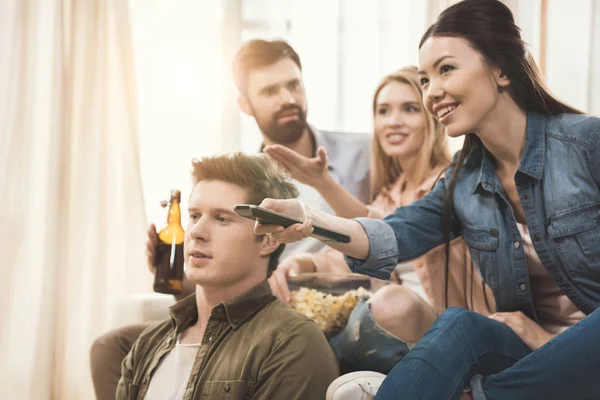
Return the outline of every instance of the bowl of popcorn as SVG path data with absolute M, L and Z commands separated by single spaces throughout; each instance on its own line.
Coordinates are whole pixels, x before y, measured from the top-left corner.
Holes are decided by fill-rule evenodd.
M 371 294 L 371 281 L 369 277 L 359 274 L 348 273 L 344 274 L 328 273 L 306 273 L 289 278 L 288 283 L 292 297 L 291 305 L 301 313 L 315 321 L 326 335 L 334 334 L 345 326 L 352 311 L 362 298 L 367 299 Z

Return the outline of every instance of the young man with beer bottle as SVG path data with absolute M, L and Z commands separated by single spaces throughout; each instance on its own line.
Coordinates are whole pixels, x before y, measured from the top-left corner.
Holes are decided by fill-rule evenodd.
M 255 119 L 263 137 L 263 146 L 281 145 L 302 155 L 308 162 L 303 171 L 308 174 L 319 173 L 324 167 L 328 168 L 332 177 L 363 203 L 369 202 L 369 185 L 370 135 L 357 133 L 335 132 L 320 130 L 307 122 L 308 109 L 302 73 L 302 64 L 296 51 L 286 42 L 278 41 L 253 40 L 242 45 L 233 61 L 233 79 L 239 93 L 238 103 L 242 111 Z M 147 324 L 134 324 L 108 332 L 95 341 L 91 350 L 91 369 L 96 395 L 99 400 L 111 399 L 118 380 L 121 361 Z M 281 256 L 281 267 L 288 271 L 302 271 L 301 256 L 285 264 L 289 256 L 318 252 L 325 247 L 318 239 L 309 238 L 289 245 Z M 318 191 L 299 180 L 294 182 L 299 190 L 298 199 L 314 207 L 330 213 L 334 213 Z M 154 273 L 156 247 L 159 242 L 155 225 L 151 225 L 148 230 L 147 255 L 149 268 Z M 181 298 L 194 289 L 185 279 Z M 272 285 L 278 285 L 274 275 L 270 280 Z M 313 265 L 312 261 L 306 265 Z
M 235 204 L 246 203 L 258 205 L 265 198 L 287 199 L 297 197 L 297 189 L 266 155 L 252 156 L 236 153 L 231 155 L 208 157 L 193 163 L 194 187 L 189 200 L 189 220 L 185 234 L 184 254 L 187 279 L 195 285 L 195 294 L 180 301 L 170 309 L 171 319 L 147 329 L 143 332 L 124 361 L 116 396 L 117 400 L 136 399 L 151 400 L 221 398 L 279 400 L 324 399 L 329 385 L 338 375 L 337 361 L 325 337 L 315 323 L 273 296 L 267 279 L 277 267 L 279 257 L 284 248 L 269 235 L 255 236 L 254 222 L 238 215 L 232 210 Z

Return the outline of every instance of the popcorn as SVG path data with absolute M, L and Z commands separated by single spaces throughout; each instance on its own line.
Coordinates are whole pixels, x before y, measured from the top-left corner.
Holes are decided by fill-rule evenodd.
M 350 314 L 361 299 L 370 297 L 371 293 L 362 287 L 347 292 L 340 296 L 336 296 L 321 292 L 315 289 L 311 289 L 303 287 L 296 291 L 292 291 L 292 306 L 297 310 L 309 318 L 315 321 L 325 334 L 332 334 L 342 329 L 346 324 Z

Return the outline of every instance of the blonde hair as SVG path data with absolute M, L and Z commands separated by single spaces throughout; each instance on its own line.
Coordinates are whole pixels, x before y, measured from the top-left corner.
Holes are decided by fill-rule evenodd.
M 420 100 L 421 111 L 425 117 L 424 138 L 423 144 L 420 148 L 416 170 L 416 180 L 420 185 L 425 181 L 433 168 L 449 165 L 451 160 L 446 138 L 441 126 L 433 116 L 426 112 Z M 371 183 L 370 198 L 372 202 L 383 188 L 389 188 L 398 178 L 402 172 L 398 160 L 387 155 L 383 149 L 376 134 L 373 134 L 371 168 Z M 382 89 L 390 83 L 395 82 L 406 84 L 412 88 L 418 98 L 422 100 L 422 90 L 418 80 L 417 67 L 409 66 L 384 77 L 376 88 L 373 98 L 373 114 L 375 119 L 378 97 Z
M 192 178 L 194 187 L 201 181 L 215 180 L 233 184 L 246 190 L 247 196 L 245 203 L 259 205 L 265 198 L 284 199 L 296 198 L 299 194 L 298 190 L 283 170 L 265 154 L 255 155 L 249 155 L 239 152 L 207 157 L 192 160 Z M 285 247 L 282 243 L 270 256 L 267 276 L 268 278 L 277 267 L 279 258 Z

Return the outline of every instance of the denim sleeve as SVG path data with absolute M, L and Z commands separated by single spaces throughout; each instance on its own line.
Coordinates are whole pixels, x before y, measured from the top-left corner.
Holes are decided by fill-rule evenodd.
M 599 123 L 593 136 L 594 144 L 591 148 L 590 161 L 591 159 L 591 169 L 597 186 L 600 190 L 600 125 Z
M 414 259 L 426 253 L 443 242 L 443 217 L 444 199 L 446 190 L 445 179 L 441 179 L 429 194 L 407 206 L 399 208 L 382 221 L 365 218 L 355 219 L 361 224 L 369 239 L 369 252 L 366 260 L 360 260 L 346 256 L 346 261 L 352 271 L 383 279 L 387 279 L 398 263 Z M 457 220 L 453 212 L 451 223 L 450 240 L 455 239 L 460 231 Z
M 487 400 L 487 398 L 483 390 L 482 384 L 483 376 L 481 375 L 476 375 L 474 376 L 473 376 L 470 382 L 471 391 L 473 400 Z

